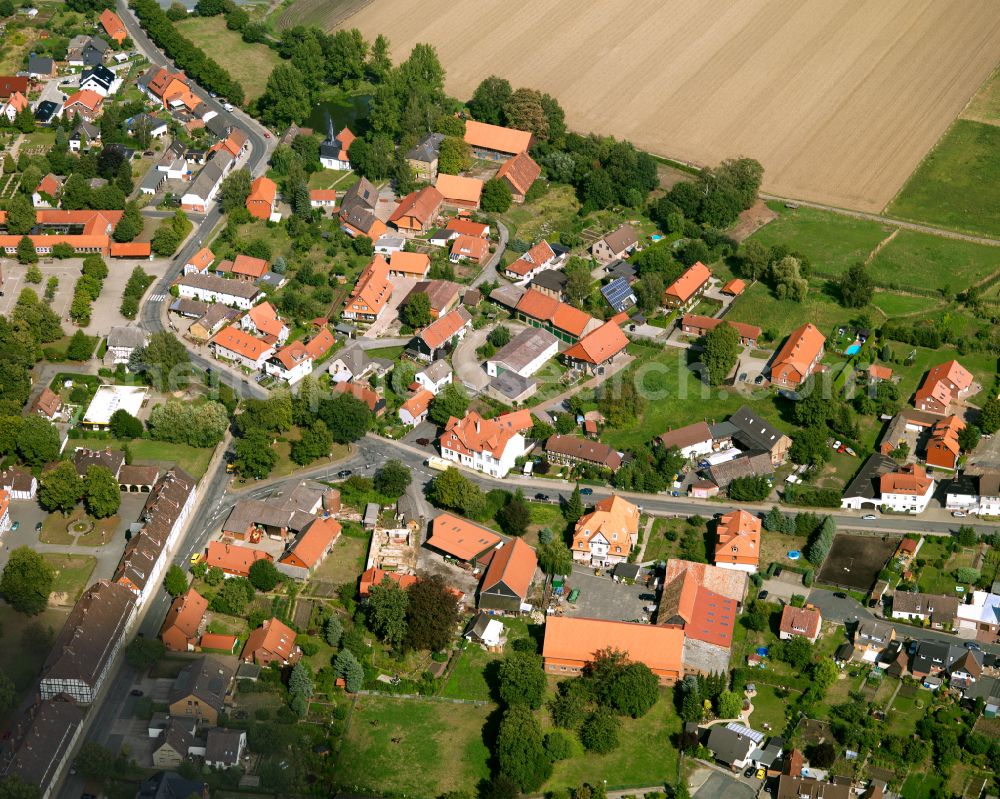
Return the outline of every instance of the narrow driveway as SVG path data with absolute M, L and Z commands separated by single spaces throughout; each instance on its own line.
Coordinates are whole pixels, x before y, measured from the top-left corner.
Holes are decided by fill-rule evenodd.
M 487 282 L 496 282 L 499 278 L 497 267 L 501 262 L 508 243 L 508 230 L 502 222 L 496 220 L 494 223 L 498 230 L 499 238 L 497 248 L 490 260 L 473 282 L 471 287 L 477 287 Z
M 492 327 L 486 327 L 471 331 L 455 348 L 452 354 L 452 362 L 455 378 L 467 387 L 476 391 L 483 391 L 490 382 L 490 378 L 476 354 L 477 349 L 485 343 Z

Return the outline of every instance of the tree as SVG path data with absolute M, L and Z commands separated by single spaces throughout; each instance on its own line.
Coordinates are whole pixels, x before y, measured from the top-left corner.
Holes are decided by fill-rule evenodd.
M 298 440 L 292 442 L 290 455 L 293 461 L 300 465 L 305 465 L 329 454 L 334 439 L 323 419 L 315 419 L 309 426 L 302 429 Z
M 721 384 L 727 377 L 737 362 L 741 349 L 739 335 L 735 327 L 727 323 L 718 325 L 705 336 L 705 347 L 702 357 L 702 361 L 706 368 L 709 385 L 716 386 Z
M 65 514 L 69 513 L 84 496 L 84 483 L 73 463 L 69 461 L 61 461 L 53 468 L 43 473 L 40 480 L 38 495 L 41 506 L 48 511 L 59 511 Z
M 683 682 L 679 684 L 678 689 L 681 694 L 681 704 L 680 713 L 681 719 L 687 722 L 700 722 L 704 714 L 704 706 L 701 695 L 700 687 L 696 676 L 691 675 L 684 678 Z
M 734 479 L 728 486 L 728 493 L 730 498 L 738 501 L 751 502 L 765 501 L 771 492 L 771 485 L 765 477 L 756 477 L 748 476 Z
M 502 531 L 508 535 L 520 537 L 526 533 L 531 521 L 531 513 L 524 496 L 523 491 L 519 488 L 496 514 L 496 520 Z
M 973 527 L 966 525 L 961 525 L 956 534 L 956 540 L 961 546 L 968 547 L 974 546 L 978 541 L 978 535 Z
M 318 415 L 325 423 L 329 429 L 335 442 L 345 444 L 356 441 L 364 436 L 370 428 L 372 423 L 372 415 L 367 404 L 346 393 L 341 393 L 331 399 L 326 399 L 321 402 L 318 411 Z
M 779 659 L 791 665 L 799 671 L 804 670 L 812 660 L 813 656 L 813 648 L 808 639 L 799 636 L 795 636 L 784 643 L 780 648 L 779 654 Z
M 25 278 L 28 283 L 36 284 L 40 284 L 43 278 L 43 275 L 40 269 L 37 265 L 32 264 L 26 271 Z
M 249 570 L 249 581 L 258 591 L 267 592 L 273 590 L 277 584 L 279 579 L 279 574 L 272 561 L 265 559 L 261 559 L 253 563 Z
M 981 435 L 979 428 L 975 425 L 968 425 L 958 432 L 958 442 L 962 451 L 966 452 L 970 452 L 975 449 L 978 445 Z
M 805 298 L 808 291 L 808 282 L 801 276 L 801 260 L 790 255 L 783 258 L 777 263 L 772 265 L 770 277 L 778 299 L 787 299 L 801 303 Z
M 722 692 L 717 699 L 716 703 L 717 715 L 723 719 L 734 719 L 739 718 L 743 708 L 743 703 L 742 698 L 738 693 L 726 690 Z
M 173 563 L 167 571 L 164 580 L 164 587 L 171 596 L 176 597 L 186 592 L 188 588 L 188 581 L 185 573 L 181 567 Z
M 460 511 L 474 518 L 480 515 L 485 510 L 486 500 L 479 487 L 452 466 L 433 479 L 427 495 L 428 500 L 438 507 L 450 510 Z
M 579 680 L 565 680 L 558 685 L 558 692 L 555 698 L 549 702 L 548 707 L 553 723 L 558 727 L 565 729 L 578 730 L 588 715 L 588 709 L 591 698 L 589 691 L 589 684 Z
M 229 424 L 228 412 L 221 403 L 212 401 L 198 405 L 194 405 L 170 398 L 165 404 L 155 406 L 150 413 L 148 424 L 151 437 L 160 440 L 186 444 L 196 447 L 213 447 L 222 439 Z
M 405 396 L 409 391 L 409 386 L 414 383 L 416 371 L 414 365 L 408 361 L 401 361 L 396 363 L 391 373 L 389 383 L 391 388 L 394 393 L 400 396 Z
M 129 371 L 142 374 L 147 383 L 161 390 L 174 390 L 178 377 L 178 372 L 190 364 L 190 355 L 182 343 L 171 331 L 152 332 L 147 345 L 132 352 L 129 363 Z
M 121 502 L 121 495 L 117 480 L 112 472 L 108 468 L 97 465 L 90 465 L 84 479 L 84 502 L 87 512 L 92 516 L 99 519 L 112 517 L 118 510 Z
M 828 740 L 821 743 L 809 747 L 809 763 L 819 768 L 829 768 L 834 765 L 837 758 L 837 750 L 834 744 Z
M 249 602 L 254 598 L 255 590 L 253 586 L 246 578 L 237 577 L 224 580 L 210 605 L 211 609 L 220 613 L 239 616 L 243 615 Z
M 439 651 L 445 648 L 451 640 L 458 620 L 458 604 L 454 595 L 439 575 L 433 575 L 419 580 L 408 588 L 406 610 L 406 645 L 410 648 L 420 650 Z
M 9 234 L 21 236 L 29 234 L 36 224 L 36 214 L 30 198 L 26 195 L 18 193 L 9 201 L 7 211 L 7 228 Z
M 343 626 L 339 619 L 335 616 L 331 615 L 327 620 L 324 626 L 324 639 L 330 646 L 335 647 L 339 645 L 343 632 Z
M 450 383 L 431 401 L 428 414 L 429 419 L 440 426 L 446 425 L 449 419 L 453 417 L 461 419 L 465 416 L 469 403 L 469 399 L 463 390 L 456 383 Z
M 515 705 L 506 710 L 500 723 L 495 750 L 500 773 L 507 776 L 520 787 L 523 792 L 535 792 L 551 774 L 552 766 L 545 751 L 543 737 L 539 723 L 527 706 Z
M 334 668 L 338 675 L 345 680 L 345 687 L 348 692 L 353 693 L 357 693 L 362 687 L 364 679 L 364 672 L 363 668 L 351 650 L 343 648 L 338 654 L 334 664 Z
M 223 211 L 230 213 L 235 210 L 246 207 L 246 201 L 251 191 L 252 177 L 247 167 L 232 172 L 224 178 L 219 190 L 219 194 Z
M 236 441 L 234 448 L 234 469 L 239 476 L 262 478 L 268 475 L 278 460 L 278 453 L 271 447 L 272 439 L 265 431 L 253 430 Z
M 577 483 L 574 488 L 573 492 L 562 508 L 562 514 L 568 524 L 573 525 L 584 515 L 585 509 L 582 499 L 579 483 Z
M 20 264 L 33 264 L 38 262 L 38 256 L 34 246 L 30 238 L 25 235 L 19 241 L 16 250 L 17 259 Z
M 841 276 L 839 285 L 842 304 L 848 308 L 862 308 L 870 303 L 874 290 L 874 281 L 863 262 L 856 262 Z
M 584 675 L 594 687 L 595 694 L 601 704 L 623 714 L 629 715 L 635 718 L 642 716 L 655 704 L 658 698 L 658 679 L 645 664 L 629 661 L 626 653 L 616 650 L 606 649 L 598 652 L 593 660 L 585 666 Z
M 506 125 L 521 130 L 530 131 L 540 140 L 548 139 L 549 131 L 548 119 L 542 104 L 542 96 L 539 91 L 527 88 L 519 88 L 511 94 L 505 103 L 503 109 Z
M 978 426 L 982 433 L 991 435 L 1000 430 L 1000 398 L 991 397 L 984 402 L 978 422 Z
M 479 121 L 495 125 L 503 125 L 506 120 L 504 110 L 513 95 L 513 90 L 508 80 L 492 75 L 483 80 L 476 89 L 467 105 L 473 118 Z
M 797 464 L 816 466 L 821 466 L 829 461 L 832 453 L 827 441 L 828 435 L 824 428 L 816 427 L 810 427 L 801 431 L 794 437 L 792 446 L 790 450 L 790 456 L 793 462 Z
M 446 136 L 441 142 L 439 149 L 438 168 L 440 173 L 456 175 L 466 170 L 471 166 L 472 160 L 471 146 L 458 136 Z
M 811 674 L 813 684 L 817 687 L 821 694 L 825 694 L 828 689 L 838 679 L 839 671 L 833 660 L 829 658 L 823 658 L 812 665 Z
M 429 295 L 423 292 L 417 292 L 412 295 L 403 306 L 401 312 L 400 317 L 403 323 L 415 329 L 423 327 L 431 323 L 431 308 Z
M 581 258 L 574 256 L 568 261 L 564 270 L 566 280 L 564 291 L 568 302 L 579 309 L 590 295 L 593 282 L 589 263 Z
M 411 470 L 398 459 L 391 459 L 375 472 L 374 483 L 376 491 L 388 497 L 397 498 L 401 497 L 411 482 Z
M 620 721 L 608 708 L 599 708 L 586 719 L 580 729 L 580 739 L 586 749 L 597 754 L 604 754 L 614 751 L 619 745 Z
M 126 647 L 125 654 L 127 661 L 136 669 L 143 672 L 155 665 L 165 654 L 165 646 L 159 638 L 147 638 L 139 635 Z
M 571 573 L 573 564 L 573 558 L 572 553 L 563 540 L 555 538 L 549 542 L 540 544 L 537 550 L 538 565 L 546 575 L 567 575 Z
M 393 646 L 399 646 L 403 641 L 407 632 L 406 620 L 408 595 L 396 582 L 387 577 L 379 584 L 371 587 L 368 598 L 367 617 L 368 626 L 378 637 Z
M 206 583 L 211 586 L 218 586 L 225 580 L 225 572 L 219 567 L 213 566 L 206 571 L 204 578 Z
M 484 183 L 481 196 L 481 207 L 484 212 L 491 213 L 505 213 L 510 207 L 513 201 L 513 197 L 509 185 L 506 180 L 494 177 Z
M 311 110 L 311 95 L 303 75 L 294 65 L 287 63 L 280 63 L 270 72 L 263 95 L 258 100 L 258 107 L 261 117 L 269 127 L 283 129 L 293 122 L 302 122 L 307 118 Z
M 288 684 L 289 692 L 294 695 L 300 695 L 307 698 L 312 696 L 313 692 L 313 684 L 311 676 L 305 666 L 300 662 L 294 666 L 290 675 Z
M 81 746 L 76 756 L 74 763 L 77 771 L 85 778 L 105 782 L 111 779 L 118 770 L 117 759 L 113 753 L 104 747 L 92 741 L 86 741 Z
M 5 672 L 0 671 L 0 712 L 6 713 L 14 707 L 17 701 L 17 689 L 13 681 L 9 678 Z M 1 798 L 3 793 L 0 793 Z
M 0 593 L 16 611 L 29 615 L 36 615 L 45 610 L 55 577 L 54 571 L 40 554 L 26 546 L 12 550 L 0 580 Z
M 514 651 L 505 655 L 498 668 L 498 695 L 501 701 L 508 706 L 525 705 L 534 710 L 541 707 L 546 687 L 546 678 L 541 657 L 535 653 Z
M 94 349 L 95 341 L 89 337 L 81 330 L 77 330 L 71 338 L 67 350 L 67 356 L 69 360 L 79 362 L 88 360 L 91 356 Z
M 836 531 L 836 521 L 830 516 L 826 516 L 821 526 L 815 531 L 806 546 L 805 554 L 808 561 L 815 566 L 821 566 L 831 547 Z
M 142 422 L 123 408 L 119 408 L 111 415 L 109 423 L 109 429 L 114 437 L 121 440 L 129 440 L 141 437 L 143 430 Z

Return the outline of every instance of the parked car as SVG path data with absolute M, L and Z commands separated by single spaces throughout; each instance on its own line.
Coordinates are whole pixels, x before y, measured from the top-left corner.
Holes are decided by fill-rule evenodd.
M 337 477 L 342 479 L 346 479 L 352 475 L 352 470 L 346 469 L 337 472 Z
M 866 514 L 861 518 L 864 520 L 874 520 L 878 517 L 874 514 Z
M 585 487 L 580 489 L 580 494 L 585 496 L 589 496 L 593 494 L 593 489 L 588 487 Z
M 234 109 L 233 105 L 227 102 L 223 105 L 224 109 L 228 112 L 232 112 Z
M 956 518 L 964 518 L 968 515 L 965 512 L 961 511 L 954 511 L 951 515 Z
M 430 442 L 431 441 L 427 438 L 417 438 L 416 443 L 420 446 L 427 446 Z
M 841 592 L 834 592 L 833 596 L 840 599 L 847 599 L 848 597 L 847 593 Z
M 764 375 L 759 375 L 755 378 L 754 383 L 755 385 L 759 385 L 763 383 L 764 379 Z
M 20 526 L 20 522 L 18 521 L 14 521 L 11 527 L 12 532 L 13 531 L 17 531 L 18 530 Z
M 548 501 L 550 497 L 546 494 L 542 493 L 536 493 L 534 497 L 536 501 Z
M 769 594 L 770 593 L 766 590 L 761 590 L 758 594 L 758 599 L 763 600 L 767 598 Z
M 38 522 L 35 526 L 35 532 L 39 532 L 41 531 L 43 527 L 43 523 L 42 522 Z
M 777 577 L 781 575 L 783 570 L 781 566 L 779 566 L 775 568 L 774 573 L 774 577 Z
M 755 768 L 752 766 L 747 768 L 744 772 L 743 776 L 748 778 L 753 776 L 755 772 Z
M 134 689 L 130 691 L 130 695 L 134 697 L 140 697 L 144 695 L 144 692 L 140 689 Z
M 763 767 L 756 770 L 756 778 L 761 780 L 765 779 L 766 775 L 766 771 Z

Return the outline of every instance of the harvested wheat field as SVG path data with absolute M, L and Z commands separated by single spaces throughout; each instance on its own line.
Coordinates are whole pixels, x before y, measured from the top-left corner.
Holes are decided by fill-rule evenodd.
M 766 166 L 765 189 L 781 195 L 872 211 L 882 210 L 996 65 L 1000 51 L 1000 5 L 993 0 L 598 0 L 484 0 L 456 7 L 454 0 L 375 0 L 341 24 L 361 29 L 369 37 L 386 33 L 399 60 L 419 41 L 435 44 L 448 74 L 448 91 L 466 99 L 481 79 L 492 73 L 550 93 L 561 101 L 572 129 L 625 136 L 651 152 L 706 165 L 737 154 L 755 157 Z

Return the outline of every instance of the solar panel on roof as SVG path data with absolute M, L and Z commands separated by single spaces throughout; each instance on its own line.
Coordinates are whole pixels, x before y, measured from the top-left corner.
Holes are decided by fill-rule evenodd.
M 617 277 L 609 283 L 601 288 L 602 294 L 615 311 L 621 312 L 635 304 L 636 298 L 627 280 L 623 277 Z

